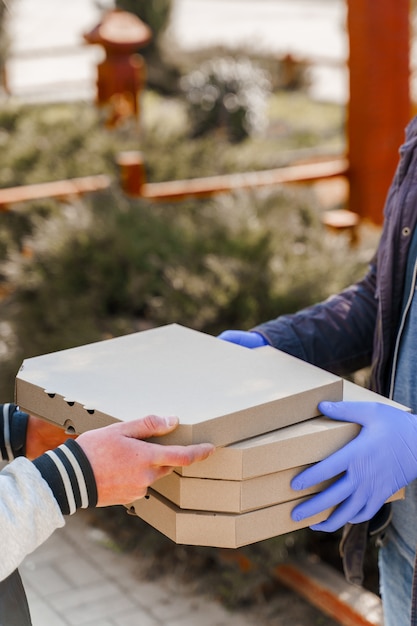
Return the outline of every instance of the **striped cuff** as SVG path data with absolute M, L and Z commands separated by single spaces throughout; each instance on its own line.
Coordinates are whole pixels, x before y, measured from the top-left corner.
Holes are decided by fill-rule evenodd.
M 34 464 L 48 483 L 61 509 L 63 515 L 71 515 L 79 508 L 89 508 L 97 506 L 97 490 L 94 475 L 89 461 L 81 447 L 74 440 L 70 439 L 65 443 L 51 451 L 47 452 L 33 461 Z
M 28 417 L 26 413 L 21 412 L 17 406 L 12 403 L 0 405 L 0 452 L 2 461 L 10 461 L 19 456 L 25 456 L 26 440 Z

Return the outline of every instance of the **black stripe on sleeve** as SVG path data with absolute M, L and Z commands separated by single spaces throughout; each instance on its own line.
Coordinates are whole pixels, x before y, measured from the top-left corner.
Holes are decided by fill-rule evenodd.
M 97 505 L 98 498 L 96 482 L 92 467 L 88 459 L 83 450 L 75 440 L 69 439 L 64 445 L 73 453 L 77 460 L 83 475 L 88 496 L 88 508 L 96 507 Z
M 55 450 L 49 451 L 33 461 L 35 465 L 49 485 L 64 515 L 72 514 L 80 507 L 93 507 L 97 505 L 97 489 L 93 471 L 87 457 L 80 446 L 75 441 L 71 439 Z
M 64 467 L 71 485 L 72 493 L 74 499 L 75 509 L 81 508 L 81 497 L 79 481 L 75 472 L 74 466 L 70 460 L 59 446 L 54 452 Z
M 53 458 L 46 453 L 37 458 L 33 462 L 42 475 L 44 479 L 49 485 L 55 497 L 63 515 L 70 515 L 70 508 L 64 483 L 62 476 Z

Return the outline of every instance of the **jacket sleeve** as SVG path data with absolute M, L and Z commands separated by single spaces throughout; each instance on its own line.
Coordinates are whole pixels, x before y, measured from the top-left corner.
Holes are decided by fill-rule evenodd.
M 92 468 L 82 449 L 73 438 L 57 448 L 47 452 L 31 462 L 23 456 L 28 416 L 22 412 L 13 404 L 0 405 L 0 450 L 3 461 L 9 462 L 0 473 L 0 538 L 2 549 L 2 559 L 0 559 L 0 580 L 4 579 L 16 569 L 25 557 L 45 541 L 55 529 L 64 525 L 64 515 L 72 514 L 80 508 L 94 507 L 97 503 L 97 488 Z
M 58 528 L 64 525 L 64 517 L 52 491 L 33 463 L 22 456 L 9 464 L 0 473 L 0 532 L 2 551 L 2 557 L 0 561 L 0 580 L 4 580 L 9 575 L 19 566 L 25 557 L 45 541 Z
M 271 345 L 292 355 L 339 375 L 346 375 L 369 365 L 371 361 L 377 314 L 376 283 L 376 266 L 372 263 L 368 273 L 363 279 L 336 295 L 330 297 L 325 301 L 302 310 L 294 314 L 284 315 L 259 325 L 252 329 L 262 334 Z

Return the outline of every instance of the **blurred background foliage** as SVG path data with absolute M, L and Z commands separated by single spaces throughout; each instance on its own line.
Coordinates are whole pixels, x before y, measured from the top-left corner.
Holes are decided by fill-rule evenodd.
M 0 113 L 0 177 L 2 186 L 15 185 L 99 173 L 109 174 L 115 182 L 108 191 L 61 203 L 50 200 L 30 202 L 0 216 L 0 286 L 7 295 L 0 302 L 0 360 L 2 367 L 1 396 L 11 396 L 14 375 L 23 358 L 161 324 L 176 322 L 214 334 L 228 327 L 248 328 L 260 321 L 303 307 L 332 293 L 356 278 L 365 268 L 370 251 L 351 250 L 345 238 L 335 238 L 326 233 L 319 219 L 322 209 L 313 189 L 307 186 L 275 188 L 221 195 L 205 201 L 196 199 L 166 204 L 127 199 L 118 186 L 117 152 L 138 147 L 145 153 L 148 179 L 156 181 L 272 167 L 290 162 L 295 153 L 309 154 L 311 150 L 334 150 L 343 143 L 341 110 L 335 105 L 312 103 L 301 93 L 276 93 L 268 102 L 268 129 L 237 144 L 215 133 L 190 140 L 187 106 L 181 97 L 168 99 L 152 91 L 144 97 L 141 131 L 129 124 L 114 131 L 105 130 L 99 112 L 85 103 L 3 107 Z
M 226 132 L 228 140 L 238 142 L 250 135 L 260 133 L 265 130 L 267 119 L 266 112 L 268 99 L 270 94 L 270 82 L 267 73 L 256 66 L 248 59 L 236 59 L 228 57 L 222 57 L 207 61 L 198 68 L 182 78 L 181 84 L 188 106 L 188 115 L 191 127 L 191 136 L 196 137 L 207 134 L 214 130 Z
M 173 6 L 172 0 L 152 0 L 152 3 L 147 0 L 116 0 L 115 5 L 118 8 L 132 13 L 136 15 L 150 27 L 153 33 L 153 40 L 157 42 L 167 28 L 169 24 L 172 12 Z
M 180 69 L 174 60 L 170 44 L 166 42 L 165 34 L 169 25 L 173 7 L 172 0 L 119 0 L 115 0 L 114 6 L 119 9 L 130 12 L 136 15 L 151 28 L 153 35 L 151 42 L 144 48 L 139 51 L 146 61 L 147 67 L 147 82 L 150 87 L 164 93 L 174 93 L 178 88 L 178 81 L 180 77 Z

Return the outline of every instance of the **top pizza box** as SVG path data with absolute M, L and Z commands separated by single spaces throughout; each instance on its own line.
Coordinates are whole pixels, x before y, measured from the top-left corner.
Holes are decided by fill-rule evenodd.
M 271 347 L 252 350 L 221 340 L 213 336 L 175 324 L 161 327 L 27 359 L 23 363 L 16 379 L 16 403 L 24 410 L 78 433 L 118 421 L 128 421 L 151 414 L 179 416 L 180 425 L 174 432 L 157 439 L 162 443 L 188 444 L 208 441 L 217 446 L 223 446 L 314 417 L 319 414 L 317 405 L 322 400 L 338 401 L 343 398 L 343 379 Z

